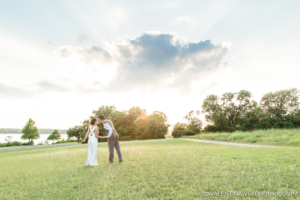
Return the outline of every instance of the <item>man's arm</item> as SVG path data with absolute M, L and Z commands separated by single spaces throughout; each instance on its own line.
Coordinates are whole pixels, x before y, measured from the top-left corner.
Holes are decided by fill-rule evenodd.
M 105 123 L 104 126 L 105 129 L 109 131 L 109 132 L 107 136 L 107 138 L 110 138 L 112 134 L 112 129 L 109 124 Z

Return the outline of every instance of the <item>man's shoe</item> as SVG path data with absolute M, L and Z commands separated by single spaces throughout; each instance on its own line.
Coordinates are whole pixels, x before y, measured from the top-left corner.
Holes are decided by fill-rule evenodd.
M 123 160 L 122 160 L 118 162 L 123 162 Z

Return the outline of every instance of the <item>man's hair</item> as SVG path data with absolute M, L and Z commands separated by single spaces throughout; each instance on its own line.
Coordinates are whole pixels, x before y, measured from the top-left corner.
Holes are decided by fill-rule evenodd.
M 98 118 L 102 119 L 100 120 L 105 120 L 105 116 L 101 114 L 101 115 L 98 116 Z

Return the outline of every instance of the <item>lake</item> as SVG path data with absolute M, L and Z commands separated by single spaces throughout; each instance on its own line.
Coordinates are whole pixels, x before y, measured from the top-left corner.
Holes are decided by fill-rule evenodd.
M 7 133 L 3 133 L 5 134 L 0 134 L 0 143 L 6 143 L 5 138 L 7 138 L 7 136 L 12 136 L 12 140 L 11 141 L 28 142 L 28 140 L 22 140 L 21 137 L 23 134 Z M 50 134 L 40 134 L 40 138 L 35 140 L 33 140 L 35 145 L 39 144 L 38 143 L 42 142 L 44 143 L 47 138 Z M 68 135 L 66 134 L 61 134 L 61 139 L 67 139 L 68 137 Z M 48 140 L 49 144 L 52 144 L 53 141 L 52 140 Z M 56 143 L 56 140 L 55 141 Z

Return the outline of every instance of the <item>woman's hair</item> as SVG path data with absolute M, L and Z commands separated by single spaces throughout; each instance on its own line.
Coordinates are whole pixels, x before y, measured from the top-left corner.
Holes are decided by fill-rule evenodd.
M 95 125 L 96 119 L 97 118 L 92 118 L 90 122 L 90 125 Z

